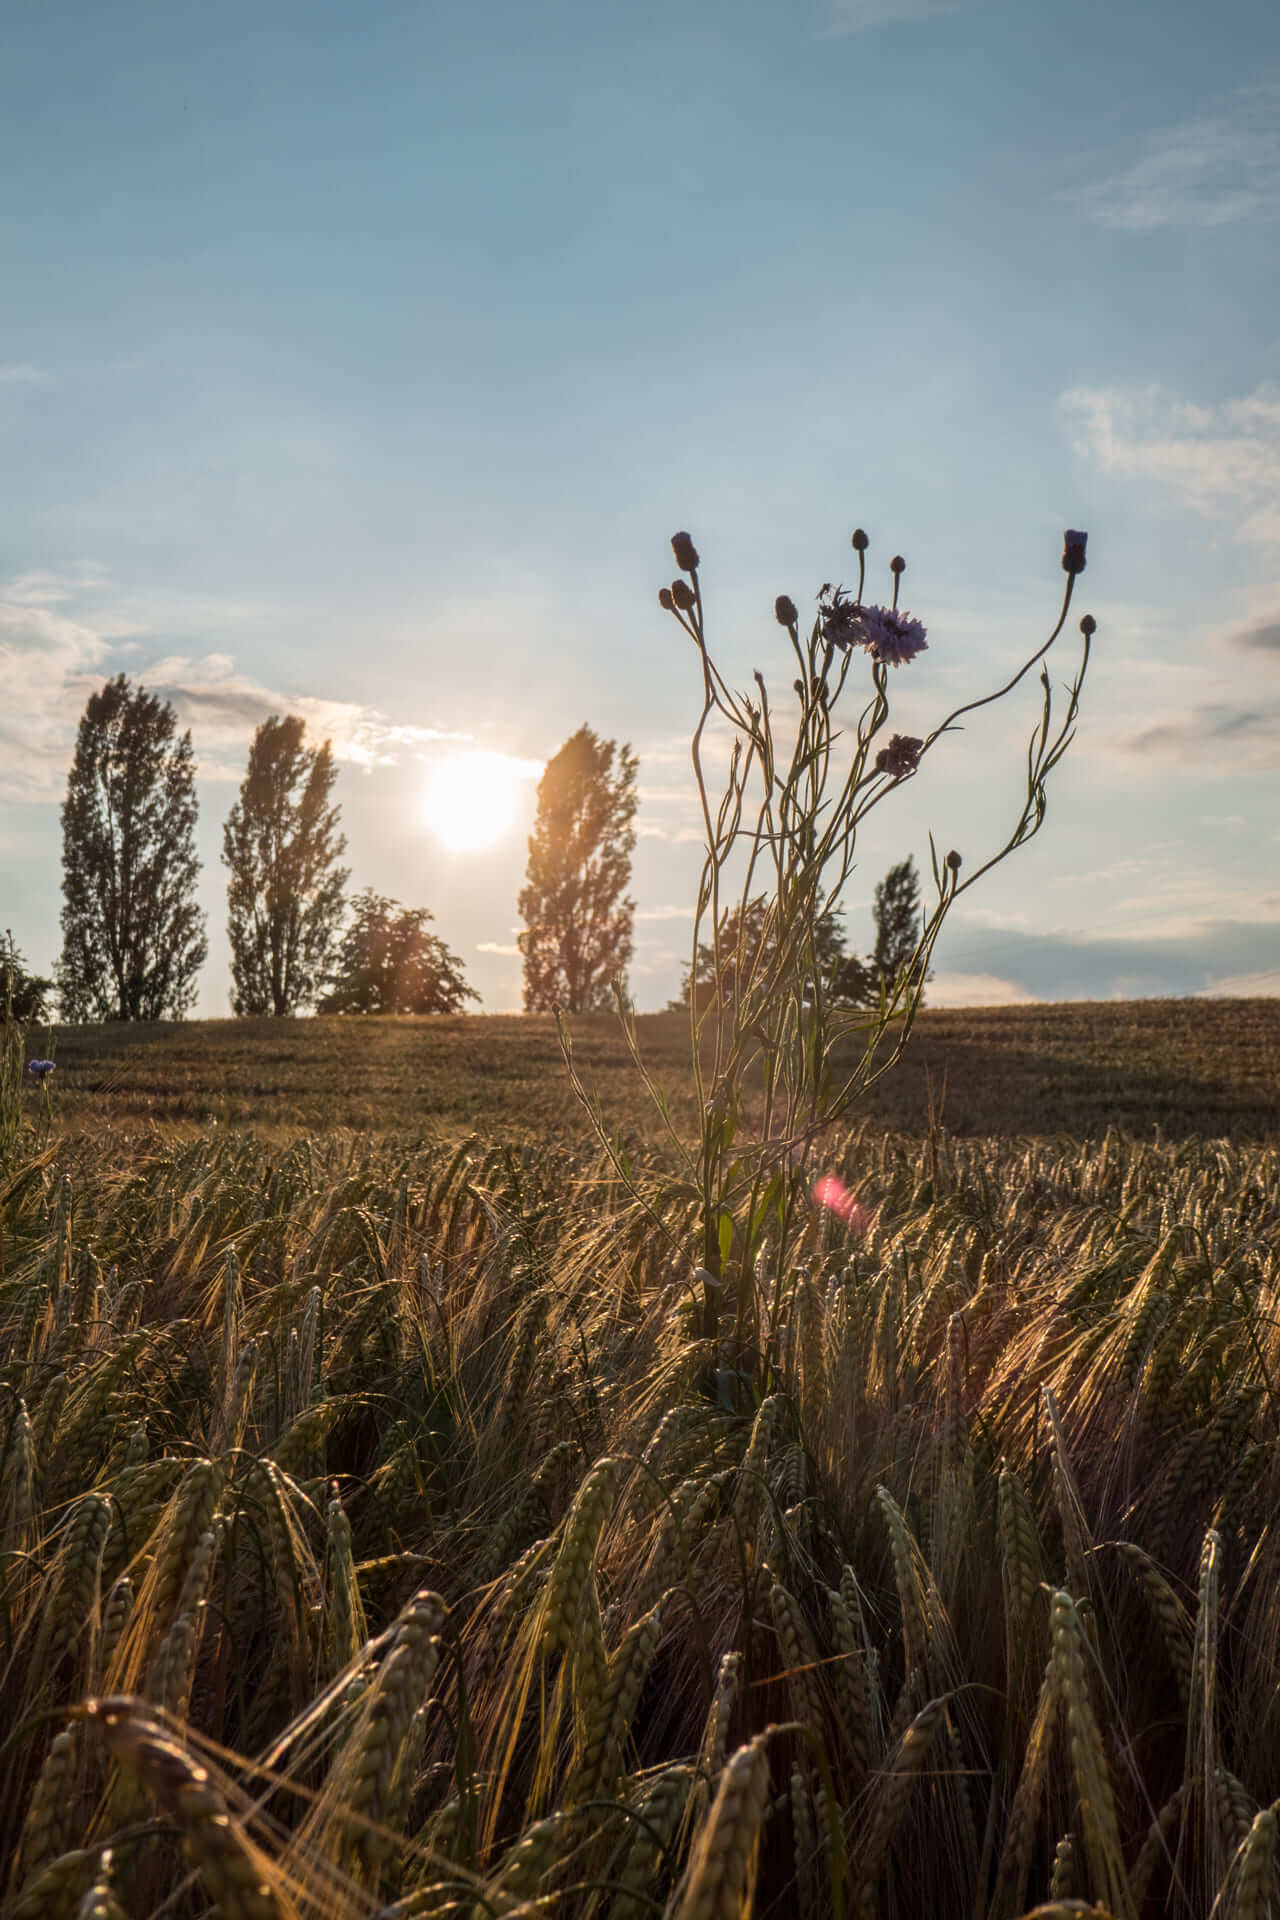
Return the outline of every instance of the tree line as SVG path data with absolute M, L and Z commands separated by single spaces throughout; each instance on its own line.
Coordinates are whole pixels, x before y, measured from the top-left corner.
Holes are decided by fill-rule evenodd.
M 190 731 L 180 733 L 173 706 L 120 674 L 90 697 L 80 721 L 63 809 L 62 951 L 53 981 L 29 972 L 11 941 L 0 953 L 0 1016 L 39 1020 L 55 990 L 64 1021 L 180 1020 L 190 1009 L 208 949 L 204 916 L 196 900 L 196 768 Z M 239 793 L 222 830 L 234 1013 L 285 1016 L 312 1009 L 322 1013 L 453 1013 L 477 999 L 457 955 L 430 929 L 433 915 L 366 889 L 349 898 L 331 742 L 309 744 L 301 717 L 272 715 L 256 729 Z M 635 907 L 629 894 L 639 762 L 628 746 L 601 739 L 585 724 L 549 760 L 539 784 L 525 885 L 519 896 L 525 1011 L 591 1012 L 606 1007 L 632 960 Z M 891 870 L 875 895 L 876 947 L 866 960 L 848 952 L 838 916 L 822 914 L 817 949 L 826 992 L 858 1004 L 873 1004 L 914 955 L 920 921 L 919 880 L 910 859 Z M 673 1006 L 707 994 L 733 995 L 732 967 L 769 940 L 766 900 L 722 917 L 717 941 L 698 946 Z

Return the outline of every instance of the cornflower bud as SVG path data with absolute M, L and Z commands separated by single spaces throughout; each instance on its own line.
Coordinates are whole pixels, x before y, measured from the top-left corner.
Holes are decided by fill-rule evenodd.
M 785 628 L 794 627 L 798 621 L 798 611 L 791 599 L 785 595 L 780 595 L 775 601 L 775 616 L 778 624 Z
M 945 864 L 953 874 L 958 873 L 962 864 L 962 857 L 958 851 L 952 849 L 947 853 Z
M 900 576 L 906 569 L 906 560 L 900 555 L 895 555 L 890 562 L 890 571 L 896 576 Z
M 1085 614 L 1080 621 L 1080 630 L 1083 635 L 1091 638 L 1096 631 L 1097 622 L 1091 614 Z
M 660 607 L 669 612 L 674 612 L 674 601 L 670 588 L 663 586 L 658 593 L 658 600 Z
M 1069 574 L 1074 575 L 1082 573 L 1086 565 L 1086 546 L 1088 537 L 1086 532 L 1074 530 L 1067 530 L 1064 535 L 1064 550 L 1061 568 Z
M 869 539 L 864 530 L 858 528 L 853 532 L 851 543 L 854 550 L 860 553 L 865 552 L 869 545 Z
M 671 544 L 678 566 L 686 572 L 695 572 L 699 565 L 699 555 L 687 531 L 679 531 L 671 537 Z
M 693 610 L 696 604 L 696 599 L 692 590 L 685 581 L 677 579 L 673 581 L 670 590 L 670 596 L 676 608 L 683 612 L 688 612 Z

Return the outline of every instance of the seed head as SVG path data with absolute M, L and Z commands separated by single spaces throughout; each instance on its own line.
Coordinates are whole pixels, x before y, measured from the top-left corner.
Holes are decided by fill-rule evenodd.
M 798 623 L 798 612 L 792 600 L 787 595 L 780 595 L 775 601 L 775 616 L 778 624 L 785 628 L 792 628 Z
M 665 586 L 658 591 L 658 601 L 663 610 L 670 612 L 674 612 L 674 601 L 671 589 Z
M 671 543 L 678 567 L 687 572 L 695 572 L 699 565 L 699 555 L 688 532 L 680 531 L 672 536 Z
M 854 550 L 860 553 L 865 552 L 869 545 L 868 535 L 860 527 L 853 532 L 851 543 Z
M 886 773 L 895 778 L 901 778 L 916 771 L 923 746 L 923 740 L 894 733 L 888 745 L 877 753 L 874 765 L 877 772 Z
M 677 609 L 684 612 L 692 611 L 696 604 L 695 596 L 687 582 L 678 579 L 672 582 L 670 590 L 670 597 Z
M 1064 551 L 1062 561 L 1062 569 L 1070 575 L 1076 575 L 1085 571 L 1087 532 L 1068 529 L 1064 535 Z

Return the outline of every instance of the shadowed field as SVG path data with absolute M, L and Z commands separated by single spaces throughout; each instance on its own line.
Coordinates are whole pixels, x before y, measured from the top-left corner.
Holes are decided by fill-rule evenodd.
M 56 1035 L 57 1108 L 64 1125 L 138 1122 L 250 1123 L 263 1130 L 345 1127 L 449 1136 L 474 1129 L 534 1140 L 580 1137 L 584 1117 L 566 1082 L 554 1023 L 547 1017 L 469 1016 L 464 1017 L 223 1021 L 68 1029 Z M 1112 1125 L 1138 1137 L 1212 1135 L 1242 1140 L 1272 1138 L 1280 1131 L 1280 1000 L 1181 1000 L 925 1011 L 899 1068 L 872 1091 L 860 1113 L 877 1126 L 918 1133 L 928 1124 L 930 1093 L 948 1131 L 961 1135 L 1100 1135 Z M 612 1015 L 574 1020 L 576 1062 L 617 1131 L 652 1139 L 656 1123 Z M 689 1118 L 688 1031 L 683 1015 L 642 1016 L 638 1035 L 646 1063 L 668 1090 L 675 1114 Z

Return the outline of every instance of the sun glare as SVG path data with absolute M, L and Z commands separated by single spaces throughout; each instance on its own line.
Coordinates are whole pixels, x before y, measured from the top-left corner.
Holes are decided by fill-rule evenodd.
M 491 845 L 508 832 L 517 817 L 526 770 L 523 761 L 497 753 L 472 751 L 443 761 L 430 776 L 424 798 L 424 815 L 431 833 L 454 851 L 468 851 Z

